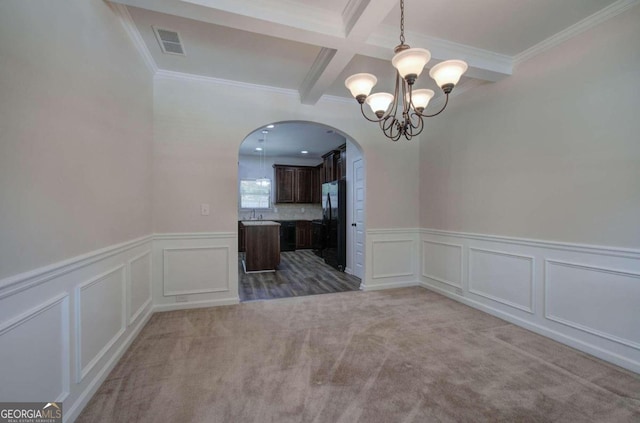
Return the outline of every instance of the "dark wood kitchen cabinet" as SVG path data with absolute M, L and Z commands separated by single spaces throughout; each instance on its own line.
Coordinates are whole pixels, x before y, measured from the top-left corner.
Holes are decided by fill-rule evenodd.
M 295 203 L 312 203 L 312 186 L 313 168 L 309 167 L 298 167 L 295 171 L 295 182 L 294 186 L 295 196 Z
M 322 204 L 322 191 L 323 175 L 322 177 L 323 169 L 323 164 L 319 164 L 316 168 L 313 169 L 312 184 L 311 188 L 312 194 L 312 198 L 311 202 L 315 204 Z
M 323 162 L 322 183 L 329 182 L 346 178 L 346 145 L 342 145 L 337 149 L 329 152 L 322 156 L 323 158 Z
M 245 237 L 246 243 L 243 263 L 246 271 L 267 271 L 276 270 L 280 262 L 280 224 L 273 221 L 245 221 L 241 223 L 245 228 Z
M 296 249 L 309 249 L 313 247 L 313 236 L 312 221 L 300 221 L 296 221 Z
M 274 164 L 275 174 L 276 203 L 295 203 L 295 167 L 275 165 Z
M 245 252 L 245 228 L 243 224 L 239 221 L 238 224 L 238 251 L 241 252 Z
M 319 193 L 314 195 L 314 177 L 315 167 L 305 166 L 274 165 L 275 173 L 275 191 L 276 203 L 307 203 L 320 202 Z

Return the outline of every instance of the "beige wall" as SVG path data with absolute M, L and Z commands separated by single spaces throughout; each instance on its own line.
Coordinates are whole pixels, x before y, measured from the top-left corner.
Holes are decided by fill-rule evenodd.
M 0 278 L 12 275 L 100 248 L 136 238 L 150 233 L 152 120 L 152 78 L 116 16 L 106 3 L 100 0 L 48 1 L 3 0 L 0 4 L 0 209 Z
M 154 229 L 156 233 L 179 232 L 233 232 L 237 230 L 237 166 L 239 145 L 250 132 L 268 123 L 291 120 L 314 121 L 334 127 L 356 140 L 363 148 L 367 169 L 367 229 L 416 227 L 418 223 L 418 201 L 419 147 L 417 141 L 392 143 L 382 136 L 376 124 L 366 122 L 361 116 L 356 102 L 338 102 L 322 101 L 314 106 L 301 105 L 297 96 L 281 92 L 220 85 L 204 81 L 156 77 L 154 96 L 155 133 L 154 138 Z M 200 216 L 200 203 L 210 203 L 211 216 Z
M 455 231 L 636 248 L 640 247 L 640 50 L 640 6 L 636 7 L 520 65 L 508 79 L 467 92 L 453 101 L 452 107 L 440 118 L 432 119 L 421 141 L 420 223 L 422 227 Z

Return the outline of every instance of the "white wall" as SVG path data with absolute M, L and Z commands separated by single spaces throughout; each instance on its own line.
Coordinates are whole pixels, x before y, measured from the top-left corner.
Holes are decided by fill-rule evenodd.
M 376 228 L 401 227 L 416 227 L 418 223 L 418 143 L 392 143 L 382 136 L 378 126 L 367 122 L 360 116 L 357 103 L 322 100 L 315 106 L 301 105 L 297 96 L 286 92 L 220 85 L 197 78 L 190 80 L 161 75 L 156 76 L 154 102 L 155 107 L 154 192 L 154 228 L 156 233 L 189 232 L 232 232 L 237 230 L 237 204 L 238 148 L 248 133 L 271 122 L 294 120 L 314 121 L 336 128 L 356 140 L 362 147 L 367 162 L 368 189 L 376 188 L 367 194 L 368 226 Z M 200 216 L 200 203 L 211 203 L 211 216 Z
M 73 421 L 151 314 L 151 247 L 152 78 L 114 11 L 101 0 L 38 1 L 4 0 L 0 4 L 0 238 L 0 401 L 64 401 L 65 421 Z
M 9 0 L 0 2 L 0 196 L 2 202 L 0 221 L 0 279 L 97 249 L 136 238 L 151 233 L 151 222 L 152 80 L 140 57 L 112 10 L 102 1 L 37 2 Z
M 510 78 L 466 92 L 440 117 L 432 121 L 421 141 L 419 277 L 423 286 L 640 373 L 640 218 L 640 118 L 640 24 L 640 5 L 628 11 L 518 66 Z
M 640 7 L 636 7 L 518 66 L 510 78 L 466 92 L 453 100 L 451 108 L 437 118 L 431 119 L 421 141 L 420 218 L 422 227 L 456 231 L 634 248 L 640 248 L 640 152 L 638 112 L 640 105 Z

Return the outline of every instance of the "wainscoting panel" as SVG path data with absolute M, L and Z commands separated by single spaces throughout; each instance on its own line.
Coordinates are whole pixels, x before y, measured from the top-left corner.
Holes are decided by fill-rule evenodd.
M 215 292 L 228 291 L 229 255 L 229 248 L 224 246 L 164 248 L 164 296 L 208 293 Z M 218 278 L 219 274 L 225 277 Z
M 386 229 L 384 230 L 367 230 L 366 262 L 366 268 L 365 277 L 366 279 L 362 285 L 362 289 L 368 290 L 417 285 L 417 269 L 417 229 Z
M 533 298 L 534 280 L 534 258 L 530 257 L 497 251 L 475 248 L 469 248 L 469 292 L 530 313 L 534 312 Z
M 129 296 L 128 315 L 128 324 L 131 325 L 143 312 L 150 304 L 152 300 L 151 293 L 151 250 L 147 250 L 128 261 L 128 267 Z
M 421 253 L 422 262 L 421 266 L 422 270 L 422 276 L 451 286 L 462 290 L 463 259 L 463 249 L 462 245 L 428 240 L 422 239 L 422 255 Z
M 4 401 L 42 401 L 46 398 L 55 401 L 64 401 L 69 393 L 70 377 L 69 354 L 69 297 L 65 294 L 56 297 L 11 320 L 0 325 L 0 381 L 0 398 Z
M 159 311 L 239 303 L 237 290 L 238 274 L 237 233 L 229 233 L 165 234 L 156 235 L 153 250 L 153 296 L 154 310 Z
M 80 382 L 104 356 L 126 330 L 125 309 L 126 302 L 125 291 L 125 266 L 121 265 L 78 286 L 76 294 L 76 381 Z
M 420 232 L 420 245 L 421 285 L 461 302 L 636 372 L 640 372 L 640 251 L 620 248 L 573 244 L 478 234 L 460 233 L 422 228 Z
M 545 318 L 549 319 L 621 344 L 640 350 L 640 274 L 619 270 L 551 260 L 546 260 Z M 634 319 L 635 323 L 629 322 L 630 318 Z
M 152 310 L 150 302 L 150 276 L 152 236 L 145 236 L 4 279 L 0 281 L 0 399 L 7 401 L 63 401 L 66 422 L 73 421 L 95 392 L 150 317 Z M 128 313 L 132 313 L 131 326 Z

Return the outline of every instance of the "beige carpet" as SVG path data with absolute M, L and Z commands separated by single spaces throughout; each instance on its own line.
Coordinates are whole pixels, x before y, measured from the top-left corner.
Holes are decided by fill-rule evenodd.
M 352 292 L 249 303 L 232 306 L 155 314 L 77 420 L 81 422 L 520 422 L 640 422 L 640 376 L 616 367 L 419 287 L 372 292 Z

